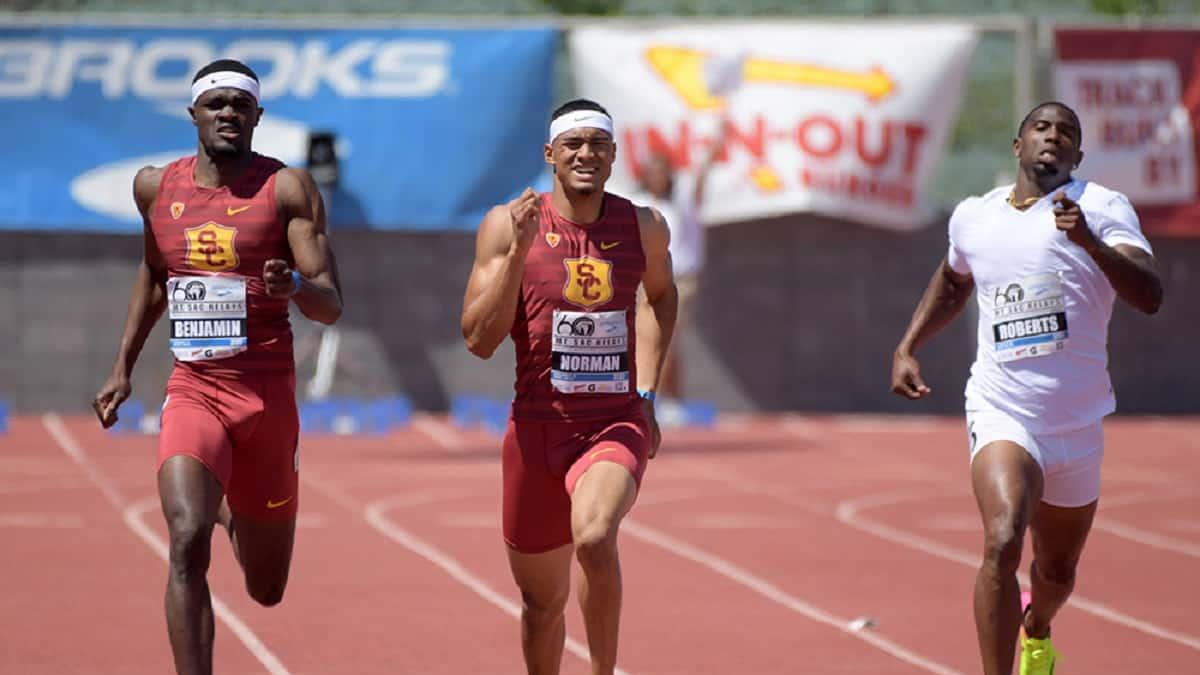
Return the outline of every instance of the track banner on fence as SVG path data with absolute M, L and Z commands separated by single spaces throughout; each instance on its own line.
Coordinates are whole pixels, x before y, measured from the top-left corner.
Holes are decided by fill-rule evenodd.
M 651 30 L 581 27 L 568 35 L 577 92 L 609 108 L 617 128 L 618 155 L 613 175 L 613 191 L 632 190 L 642 164 L 652 152 L 666 154 L 677 170 L 688 171 L 702 164 L 716 139 L 723 139 L 707 184 L 703 216 L 707 223 L 732 222 L 799 212 L 814 212 L 897 229 L 912 229 L 930 222 L 924 193 L 955 125 L 976 35 L 969 27 L 952 25 L 831 25 L 779 22 L 726 25 L 701 24 Z
M 160 165 L 196 151 L 197 137 L 189 116 L 191 78 L 200 67 L 219 57 L 238 58 L 252 67 L 261 79 L 263 116 L 254 134 L 254 149 L 294 165 L 305 166 L 312 132 L 333 133 L 340 165 L 338 186 L 326 192 L 331 222 L 336 226 L 385 228 L 474 229 L 489 206 L 509 198 L 545 173 L 542 148 L 553 83 L 552 66 L 559 33 L 555 27 L 503 28 L 321 27 L 242 21 L 199 28 L 179 25 L 0 24 L 0 125 L 9 135 L 0 163 L 0 229 L 80 229 L 137 233 L 142 227 L 130 192 L 134 173 L 146 164 Z
M 1057 58 L 1054 71 L 1057 97 L 1077 110 L 1082 128 L 1082 150 L 1086 153 L 1077 174 L 1125 193 L 1135 205 L 1145 231 L 1159 235 L 1200 236 L 1200 173 L 1197 168 L 1200 145 L 1200 30 L 1116 29 L 1061 29 L 1055 31 Z

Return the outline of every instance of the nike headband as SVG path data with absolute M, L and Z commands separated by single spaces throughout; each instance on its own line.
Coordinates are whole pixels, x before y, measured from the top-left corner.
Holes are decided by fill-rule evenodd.
M 257 80 L 243 73 L 230 71 L 220 71 L 207 74 L 192 83 L 191 90 L 193 105 L 206 92 L 213 89 L 228 87 L 238 89 L 246 92 L 253 96 L 255 100 L 259 101 L 260 85 Z
M 603 130 L 615 137 L 612 118 L 601 112 L 593 110 L 578 110 L 565 113 L 554 119 L 550 125 L 548 142 L 552 143 L 560 135 L 570 130 L 578 128 L 595 128 Z

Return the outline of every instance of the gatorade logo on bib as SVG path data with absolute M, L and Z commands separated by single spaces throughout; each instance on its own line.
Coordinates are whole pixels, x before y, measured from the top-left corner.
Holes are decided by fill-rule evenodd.
M 630 380 L 628 349 L 628 329 L 625 310 L 599 313 L 561 311 L 553 312 L 552 337 L 552 365 L 550 375 L 551 384 L 556 391 L 569 394 L 580 393 L 598 394 L 609 393 L 628 393 Z
M 226 226 L 210 221 L 202 225 L 184 230 L 187 240 L 187 251 L 185 259 L 191 267 L 208 272 L 230 271 L 236 268 L 239 262 L 235 246 L 235 239 L 238 232 L 236 228 Z
M 992 331 L 997 361 L 1004 362 L 1043 356 L 1065 349 L 1068 339 L 1068 326 L 1061 280 L 1054 274 L 1039 274 L 993 288 L 993 312 Z
M 197 361 L 227 358 L 247 350 L 246 292 L 245 279 L 238 277 L 213 277 L 172 277 L 167 281 L 168 304 L 170 330 L 169 347 L 179 361 Z
M 606 303 L 613 298 L 612 272 L 613 262 L 585 256 L 580 258 L 569 258 L 562 260 L 567 270 L 567 280 L 563 289 L 563 298 L 574 305 L 585 308 L 589 308 Z

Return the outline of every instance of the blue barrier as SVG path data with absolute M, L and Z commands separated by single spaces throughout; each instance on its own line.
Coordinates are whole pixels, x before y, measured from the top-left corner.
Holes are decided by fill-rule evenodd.
M 685 425 L 690 426 L 708 428 L 715 426 L 717 418 L 717 408 L 715 404 L 709 401 L 689 399 L 683 401 L 684 419 Z
M 360 434 L 382 434 L 407 425 L 411 419 L 412 409 L 409 400 L 402 397 L 389 397 L 376 399 L 338 398 L 302 402 L 299 406 L 300 424 L 302 433 L 332 433 L 341 435 Z
M 0 400 L 0 433 L 5 433 L 8 429 L 8 420 L 10 412 L 10 407 L 6 400 Z
M 463 430 L 482 429 L 501 436 L 506 432 L 510 411 L 511 401 L 477 394 L 460 394 L 452 397 L 450 405 L 450 418 L 455 427 Z M 687 399 L 679 401 L 664 401 L 658 412 L 658 418 L 661 426 L 712 428 L 716 423 L 718 412 L 716 405 L 711 401 L 696 399 Z
M 112 433 L 141 433 L 145 409 L 144 403 L 138 399 L 128 399 L 122 403 L 117 412 L 118 419 L 108 431 Z
M 474 429 L 482 429 L 496 435 L 503 435 L 507 428 L 510 412 L 511 401 L 477 394 L 460 394 L 452 397 L 450 407 L 450 418 L 455 427 L 465 430 Z

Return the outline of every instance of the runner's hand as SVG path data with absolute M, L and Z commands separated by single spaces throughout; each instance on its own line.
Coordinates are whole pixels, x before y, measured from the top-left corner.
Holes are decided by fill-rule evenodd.
M 1068 239 L 1082 248 L 1090 255 L 1099 245 L 1098 239 L 1088 226 L 1085 216 L 1077 203 L 1069 198 L 1063 190 L 1059 190 L 1053 198 L 1056 228 L 1066 233 Z
M 903 396 L 911 400 L 918 400 L 930 394 L 931 390 L 923 381 L 920 374 L 920 367 L 918 361 L 911 355 L 897 353 L 894 356 L 892 374 L 892 391 L 898 395 Z
M 269 259 L 264 264 L 262 276 L 267 294 L 272 297 L 291 297 L 294 290 L 294 280 L 287 262 L 281 259 Z
M 512 229 L 513 241 L 518 251 L 528 251 L 539 229 L 540 219 L 540 199 L 537 193 L 530 188 L 526 188 L 519 198 L 510 207 L 510 215 L 512 223 Z
M 130 395 L 132 390 L 128 378 L 122 374 L 112 374 L 93 399 L 92 406 L 103 428 L 108 429 L 118 420 L 117 409 Z
M 647 421 L 650 434 L 650 447 L 648 455 L 651 459 L 655 457 L 661 443 L 661 433 L 659 425 L 656 419 L 654 402 L 644 398 L 642 401 L 643 408 L 643 412 Z

